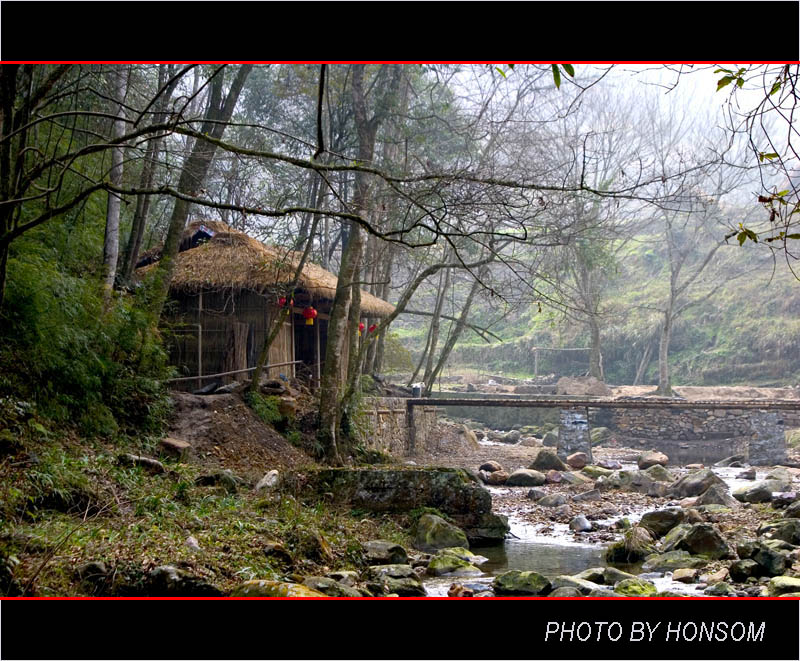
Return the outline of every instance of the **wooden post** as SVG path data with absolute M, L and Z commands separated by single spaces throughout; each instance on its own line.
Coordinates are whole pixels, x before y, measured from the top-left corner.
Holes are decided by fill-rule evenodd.
M 321 363 L 320 340 L 320 328 L 321 320 L 318 320 L 315 326 L 315 339 L 316 345 L 315 349 L 316 365 L 315 373 L 316 381 L 316 388 L 319 388 L 321 380 Z
M 406 409 L 406 420 L 408 436 L 407 456 L 412 456 L 416 454 L 416 434 L 414 414 L 414 408 L 412 404 L 408 403 Z
M 534 377 L 538 377 L 539 361 L 539 352 L 538 348 L 534 348 Z
M 198 371 L 198 389 L 202 388 L 202 380 L 201 378 L 203 373 L 202 366 L 202 323 L 203 301 L 203 293 L 201 288 L 198 297 Z

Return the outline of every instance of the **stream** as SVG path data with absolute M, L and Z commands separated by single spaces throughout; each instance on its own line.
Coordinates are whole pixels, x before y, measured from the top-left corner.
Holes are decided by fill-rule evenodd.
M 529 524 L 514 516 L 514 512 L 500 512 L 508 516 L 512 536 L 499 546 L 472 548 L 472 552 L 488 559 L 478 567 L 483 574 L 473 577 L 462 577 L 448 576 L 426 578 L 424 582 L 427 596 L 434 597 L 446 597 L 448 590 L 453 583 L 460 583 L 477 593 L 490 590 L 495 576 L 511 570 L 535 571 L 549 578 L 561 575 L 573 575 L 589 568 L 607 566 L 604 556 L 608 544 L 589 544 L 577 542 L 566 524 L 551 524 L 552 532 L 546 535 L 539 533 L 542 524 Z M 660 591 L 668 590 L 694 596 L 704 596 L 702 590 L 705 585 L 698 589 L 698 585 L 686 584 L 671 580 L 672 572 L 660 573 L 642 573 L 641 565 L 614 566 L 652 581 Z M 711 467 L 713 471 L 726 482 L 732 491 L 753 481 L 735 478 L 742 468 L 723 468 Z M 624 516 L 634 524 L 644 513 L 654 509 L 642 507 Z M 486 487 L 493 495 L 507 491 L 507 487 Z M 758 471 L 756 479 L 762 480 L 767 471 Z M 601 521 L 609 524 L 622 517 L 615 517 Z M 622 465 L 625 470 L 636 469 L 635 465 Z

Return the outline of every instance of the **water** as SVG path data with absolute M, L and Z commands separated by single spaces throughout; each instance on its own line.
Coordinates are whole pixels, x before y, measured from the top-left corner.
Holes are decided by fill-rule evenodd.
M 512 516 L 508 517 L 513 537 L 505 541 L 503 545 L 473 549 L 474 552 L 487 557 L 489 561 L 479 566 L 484 575 L 474 578 L 443 577 L 426 579 L 425 585 L 428 596 L 444 597 L 452 584 L 458 582 L 478 592 L 491 589 L 491 584 L 495 576 L 511 570 L 535 571 L 550 578 L 560 575 L 573 575 L 589 568 L 607 566 L 604 557 L 606 545 L 577 543 L 566 524 L 550 524 L 551 533 L 545 536 L 539 532 L 543 524 L 530 525 Z M 696 586 L 672 581 L 670 571 L 661 576 L 646 576 L 655 584 L 659 591 L 672 591 L 697 596 L 703 596 L 702 589 L 698 590 Z M 737 479 L 736 475 L 742 472 L 743 468 L 713 468 L 714 472 L 724 480 L 732 491 L 754 481 Z M 648 509 L 624 515 L 634 524 Z M 634 574 L 641 573 L 641 566 L 619 568 Z M 490 492 L 499 493 L 505 490 L 501 487 L 489 487 Z M 762 480 L 767 471 L 757 471 L 757 480 Z M 624 470 L 636 470 L 636 465 L 623 465 Z M 615 519 L 607 519 L 604 523 L 613 523 Z

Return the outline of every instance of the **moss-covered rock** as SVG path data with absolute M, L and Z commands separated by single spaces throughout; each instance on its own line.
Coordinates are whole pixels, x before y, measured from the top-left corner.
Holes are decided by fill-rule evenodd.
M 769 581 L 768 588 L 769 596 L 780 596 L 789 593 L 796 592 L 800 592 L 800 578 L 784 576 L 778 576 L 773 578 Z
M 449 547 L 468 547 L 469 543 L 466 534 L 458 527 L 433 514 L 424 514 L 417 522 L 414 539 L 415 547 L 426 552 L 430 552 Z
M 267 580 L 252 580 L 246 582 L 235 589 L 230 596 L 235 597 L 262 597 L 285 598 L 327 598 L 327 595 L 304 585 L 279 581 Z
M 606 469 L 595 465 L 587 465 L 580 471 L 588 477 L 592 479 L 596 479 L 600 477 L 606 477 L 610 476 L 615 472 L 612 470 Z
M 591 445 L 596 446 L 606 441 L 611 439 L 613 435 L 610 429 L 606 427 L 593 427 L 590 432 Z
M 444 554 L 440 554 L 431 559 L 427 569 L 428 573 L 435 576 L 449 575 L 456 576 L 476 576 L 482 573 L 479 569 L 467 561 L 454 555 Z
M 330 597 L 359 597 L 363 596 L 357 589 L 343 584 L 329 577 L 313 576 L 309 576 L 304 579 L 302 585 L 324 594 Z
M 575 576 L 561 575 L 552 579 L 551 584 L 553 589 L 563 588 L 567 587 L 577 589 L 584 595 L 588 595 L 594 590 L 599 588 L 599 584 Z
M 605 558 L 607 562 L 614 564 L 631 564 L 643 559 L 654 552 L 653 538 L 651 534 L 647 529 L 640 526 L 635 526 L 625 531 L 623 535 L 623 539 L 609 546 L 606 551 Z
M 660 464 L 656 464 L 644 470 L 644 472 L 657 482 L 673 482 L 677 479 L 670 471 Z
M 709 559 L 691 555 L 688 551 L 681 550 L 649 555 L 648 555 L 642 568 L 646 571 L 670 571 L 681 568 L 699 568 L 708 564 Z
M 624 596 L 635 597 L 644 597 L 656 594 L 658 590 L 652 582 L 637 578 L 632 579 L 626 579 L 617 583 L 613 591 Z
M 493 588 L 496 594 L 519 595 L 547 595 L 552 589 L 551 583 L 547 578 L 535 571 L 526 571 L 512 570 L 497 576 L 493 582 Z

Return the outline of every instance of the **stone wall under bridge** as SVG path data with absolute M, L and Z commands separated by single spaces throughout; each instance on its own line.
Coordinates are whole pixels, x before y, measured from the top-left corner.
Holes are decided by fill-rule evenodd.
M 768 465 L 780 463 L 786 460 L 785 431 L 785 411 L 765 411 L 749 409 L 716 409 L 643 408 L 639 409 L 589 409 L 590 425 L 608 427 L 621 444 L 644 449 L 656 449 L 668 455 L 673 464 L 712 463 L 726 457 L 738 454 L 748 455 L 751 464 Z
M 397 397 L 364 397 L 355 422 L 355 434 L 365 448 L 382 451 L 397 457 L 409 456 L 419 451 L 434 450 L 431 446 L 435 437 L 433 433 L 437 423 L 436 408 L 432 406 L 414 406 L 414 435 L 409 435 L 406 399 Z M 410 444 L 412 437 L 414 444 L 413 448 Z

